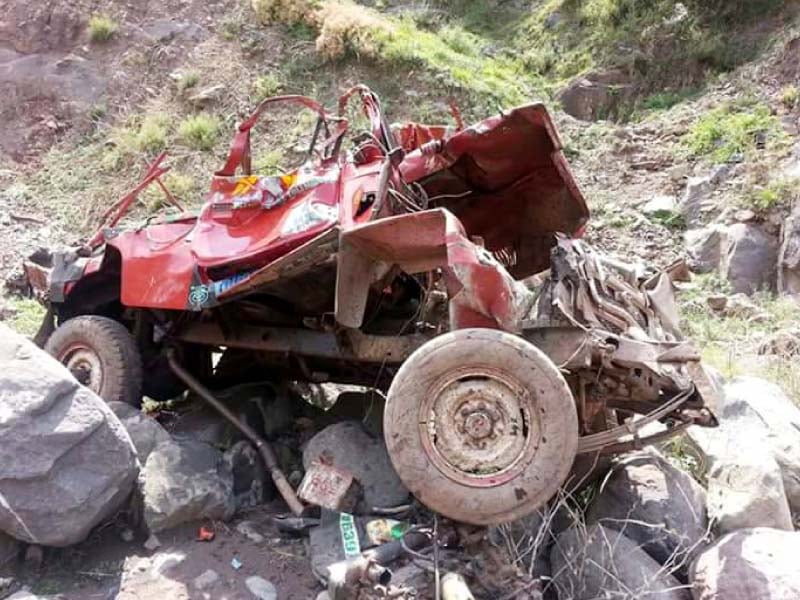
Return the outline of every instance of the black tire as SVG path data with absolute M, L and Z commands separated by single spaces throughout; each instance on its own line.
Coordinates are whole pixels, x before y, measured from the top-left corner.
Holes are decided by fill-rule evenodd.
M 421 346 L 402 364 L 389 389 L 384 417 L 384 435 L 391 460 L 400 478 L 413 494 L 430 508 L 454 520 L 480 525 L 491 525 L 520 518 L 532 512 L 549 500 L 565 482 L 576 455 L 578 442 L 578 421 L 574 399 L 560 371 L 544 353 L 520 337 L 501 331 L 486 329 L 463 329 L 439 336 Z
M 120 401 L 137 407 L 141 405 L 142 393 L 142 371 L 141 356 L 133 338 L 125 327 L 117 321 L 104 317 L 91 315 L 74 317 L 60 325 L 53 333 L 45 345 L 45 350 L 65 365 L 82 384 L 91 389 L 106 401 Z

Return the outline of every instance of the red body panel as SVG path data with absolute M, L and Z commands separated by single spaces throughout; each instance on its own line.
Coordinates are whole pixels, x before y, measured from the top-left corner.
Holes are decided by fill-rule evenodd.
M 518 260 L 509 270 L 517 278 L 545 268 L 540 257 L 555 232 L 577 233 L 588 218 L 588 210 L 563 158 L 560 142 L 544 106 L 531 105 L 500 114 L 463 130 L 407 124 L 393 129 L 404 155 L 387 157 L 378 144 L 352 156 L 340 151 L 308 162 L 298 170 L 276 177 L 233 174 L 238 167 L 249 170 L 249 130 L 254 119 L 247 121 L 236 135 L 226 166 L 213 178 L 208 200 L 196 218 L 163 219 L 140 229 L 107 236 L 107 243 L 119 250 L 122 262 L 121 301 L 125 306 L 197 311 L 254 288 L 257 273 L 333 228 L 344 233 L 373 221 L 393 216 L 389 200 L 376 198 L 381 188 L 381 174 L 391 172 L 393 180 L 424 187 L 433 208 L 445 208 L 459 229 L 456 240 L 453 226 L 437 229 L 435 236 L 447 236 L 446 264 L 458 271 L 458 265 L 470 264 L 469 273 L 459 274 L 460 286 L 472 289 L 472 302 L 480 305 L 471 317 L 468 304 L 454 306 L 459 323 L 477 325 L 478 313 L 498 324 L 510 320 L 506 275 L 496 273 L 499 263 L 486 265 L 469 239 L 478 235 L 489 251 L 512 252 Z M 400 264 L 402 251 L 390 233 L 385 240 L 374 240 Z M 341 140 L 347 122 L 340 119 L 323 149 Z M 382 119 L 371 119 L 375 133 L 382 127 Z

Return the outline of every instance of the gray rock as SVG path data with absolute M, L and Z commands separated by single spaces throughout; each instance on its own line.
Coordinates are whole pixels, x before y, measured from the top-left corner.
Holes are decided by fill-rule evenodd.
M 171 41 L 176 38 L 183 38 L 189 40 L 200 41 L 208 36 L 208 31 L 195 23 L 175 21 L 171 19 L 159 19 L 142 27 L 143 32 L 148 36 L 161 43 L 166 43 Z
M 767 527 L 792 531 L 793 527 L 791 514 L 785 492 L 780 469 L 768 449 L 760 442 L 748 444 L 746 452 L 731 452 L 726 459 L 720 460 L 710 469 L 708 479 L 708 509 L 709 519 L 714 523 L 717 533 L 721 535 L 741 529 L 757 527 Z
M 726 228 L 718 224 L 713 224 L 706 227 L 689 230 L 684 235 L 684 242 L 689 260 L 689 266 L 695 273 L 708 273 L 717 270 L 721 261 L 721 250 Z
M 79 385 L 63 365 L 25 339 L 0 324 L 0 469 L 0 530 L 28 543 L 50 546 L 65 546 L 81 542 L 93 528 L 120 508 L 132 491 L 139 469 L 134 447 L 124 427 L 104 402 L 90 390 Z
M 774 289 L 776 282 L 778 251 L 778 241 L 757 225 L 746 223 L 736 223 L 727 228 L 725 241 L 722 248 L 720 270 L 723 277 L 729 281 L 734 292 L 751 294 L 757 291 Z
M 190 521 L 201 519 L 229 519 L 235 511 L 233 484 L 233 474 L 224 465 L 221 452 L 202 442 L 185 441 L 181 442 L 168 441 L 161 443 L 153 449 L 143 470 L 144 519 L 150 531 L 157 532 Z
M 204 88 L 189 97 L 189 102 L 197 107 L 206 107 L 216 102 L 224 95 L 227 88 L 225 85 L 220 84 Z
M 711 176 L 704 176 L 700 177 L 689 177 L 685 191 L 680 203 L 680 210 L 687 224 L 691 227 L 702 225 L 704 215 L 713 205 L 710 199 L 714 186 Z
M 668 217 L 674 215 L 677 211 L 677 202 L 675 196 L 665 195 L 655 196 L 642 206 L 642 211 L 645 215 L 657 217 Z
M 800 410 L 783 392 L 777 385 L 758 378 L 748 377 L 738 377 L 726 385 L 722 412 L 723 425 L 727 425 L 726 421 L 731 421 L 731 433 L 738 431 L 738 449 L 748 448 L 752 443 L 763 442 L 770 450 L 781 471 L 785 490 L 791 510 L 796 515 L 800 515 Z
M 697 547 L 702 544 L 707 532 L 706 495 L 702 487 L 688 474 L 676 468 L 657 454 L 641 452 L 623 456 L 614 465 L 588 510 L 587 523 L 598 523 L 607 528 L 621 531 L 670 572 L 685 576 L 688 563 Z
M 620 532 L 596 524 L 586 528 L 574 527 L 559 535 L 551 552 L 552 580 L 560 598 L 568 598 L 572 600 L 595 600 L 601 598 L 618 598 L 623 599 L 646 598 L 656 600 L 688 600 L 690 595 L 673 576 L 666 573 L 659 564 L 633 541 Z
M 629 79 L 622 71 L 613 70 L 609 71 L 588 73 L 575 79 L 559 92 L 557 97 L 566 113 L 578 119 L 588 121 L 600 119 L 607 119 L 613 116 L 624 101 L 629 98 L 634 91 Z
M 790 215 L 784 222 L 782 230 L 782 243 L 779 251 L 778 266 L 778 292 L 795 295 L 800 294 L 800 209 L 796 206 Z
M 800 533 L 781 531 L 767 528 L 744 529 L 724 536 L 700 555 L 693 567 L 693 600 L 794 600 L 800 597 L 800 570 L 797 565 L 800 554 Z
M 220 577 L 218 573 L 212 569 L 208 569 L 194 579 L 192 583 L 193 587 L 199 590 L 206 590 L 214 586 L 219 581 Z
M 126 403 L 113 401 L 107 404 L 120 420 L 127 431 L 136 449 L 141 464 L 145 464 L 150 453 L 155 446 L 162 442 L 171 440 L 169 434 L 156 420 L 146 415 L 140 410 Z
M 274 585 L 270 582 L 258 576 L 252 576 L 245 579 L 245 584 L 248 589 L 254 596 L 260 600 L 277 600 L 277 591 Z
M 369 435 L 358 421 L 346 421 L 331 425 L 321 431 L 310 440 L 303 452 L 303 464 L 306 469 L 315 461 L 319 460 L 350 471 L 362 486 L 364 494 L 364 502 L 369 507 L 389 507 L 398 505 L 407 501 L 409 493 L 397 475 L 392 465 L 383 440 Z
M 189 592 L 187 583 L 178 578 L 173 576 L 172 569 L 180 564 L 185 558 L 183 553 L 165 553 L 157 553 L 150 558 L 144 558 L 133 556 L 126 558 L 123 566 L 118 592 L 114 600 L 141 600 L 143 591 L 146 590 L 147 597 L 181 600 L 187 600 L 194 597 Z

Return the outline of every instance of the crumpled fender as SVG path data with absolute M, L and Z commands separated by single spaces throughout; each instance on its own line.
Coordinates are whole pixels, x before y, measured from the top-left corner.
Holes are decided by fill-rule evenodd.
M 424 273 L 439 268 L 444 271 L 450 302 L 451 328 L 486 327 L 515 332 L 519 330 L 530 293 L 523 284 L 514 280 L 499 261 L 479 245 L 469 240 L 462 224 L 452 213 L 444 209 L 434 209 L 382 219 L 340 233 L 335 311 L 337 322 L 347 327 L 358 328 L 362 324 L 370 286 L 381 279 L 395 265 L 408 274 Z

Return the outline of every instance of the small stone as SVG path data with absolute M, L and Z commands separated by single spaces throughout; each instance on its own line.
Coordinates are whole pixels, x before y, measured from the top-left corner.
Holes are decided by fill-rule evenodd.
M 750 222 L 755 220 L 757 216 L 755 212 L 749 209 L 743 209 L 736 212 L 734 216 L 738 222 Z
M 252 594 L 260 600 L 277 600 L 277 591 L 274 585 L 270 582 L 258 576 L 253 576 L 245 579 L 245 584 Z
M 204 590 L 209 588 L 216 584 L 220 578 L 219 574 L 213 570 L 209 569 L 193 580 L 193 586 L 199 590 Z
M 226 86 L 220 84 L 205 88 L 190 97 L 189 102 L 196 106 L 201 107 L 209 105 L 219 100 L 226 90 Z
M 669 216 L 675 213 L 677 209 L 677 202 L 675 196 L 665 195 L 660 195 L 654 197 L 641 207 L 644 214 L 658 217 Z
M 722 311 L 726 308 L 728 301 L 728 297 L 720 294 L 721 295 L 714 295 L 706 297 L 706 303 L 712 310 L 717 311 Z
M 135 536 L 133 531 L 127 527 L 120 532 L 120 537 L 124 542 L 129 543 L 133 541 Z
M 686 163 L 674 166 L 668 170 L 668 175 L 670 179 L 674 182 L 678 183 L 682 181 L 688 177 L 691 173 L 690 166 Z
M 242 521 L 236 526 L 236 530 L 250 540 L 256 543 L 261 543 L 265 540 L 264 536 L 259 533 L 256 529 L 254 523 L 249 521 Z
M 144 543 L 144 547 L 148 550 L 153 551 L 157 549 L 161 546 L 161 542 L 156 536 L 155 534 L 151 534 L 148 538 Z

